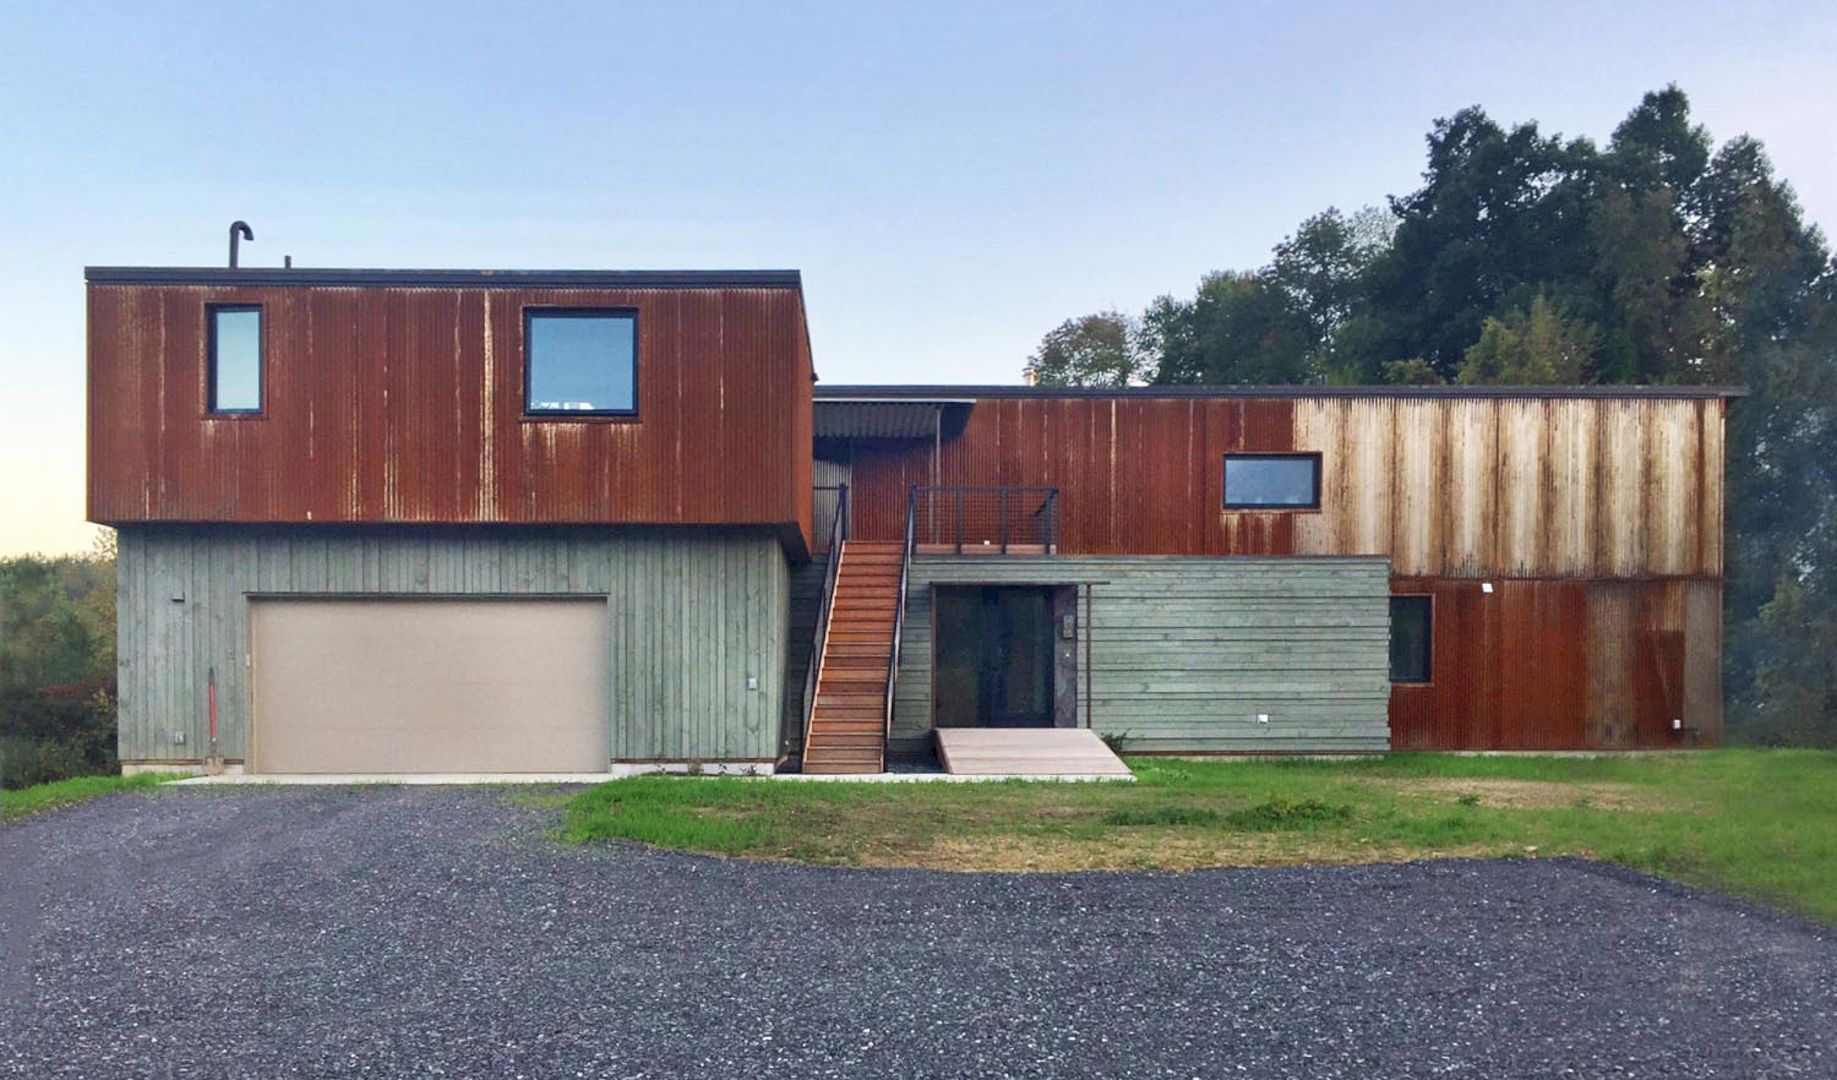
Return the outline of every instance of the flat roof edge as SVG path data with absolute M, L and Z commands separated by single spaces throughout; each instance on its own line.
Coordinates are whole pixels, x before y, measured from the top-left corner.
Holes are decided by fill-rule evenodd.
M 1533 399 L 1566 398 L 1726 399 L 1746 397 L 1745 387 L 1678 385 L 1490 386 L 1323 386 L 1209 386 L 1185 385 L 1125 387 L 1080 387 L 1005 385 L 852 385 L 819 383 L 815 391 L 816 401 L 951 401 L 997 399 L 1107 398 L 1142 399 L 1241 398 L 1288 399 L 1378 397 L 1448 399 L 1505 398 Z
M 143 267 L 89 266 L 83 271 L 87 283 L 104 285 L 315 286 L 369 286 L 479 288 L 801 288 L 801 271 L 773 269 L 751 270 L 503 270 L 296 268 L 268 267 Z

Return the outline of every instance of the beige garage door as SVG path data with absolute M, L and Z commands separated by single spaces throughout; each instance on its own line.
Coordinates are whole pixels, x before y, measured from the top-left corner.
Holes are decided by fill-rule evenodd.
M 251 641 L 254 689 L 253 769 L 263 773 L 587 772 L 607 770 L 609 758 L 607 611 L 604 600 L 370 600 L 267 598 L 251 600 Z

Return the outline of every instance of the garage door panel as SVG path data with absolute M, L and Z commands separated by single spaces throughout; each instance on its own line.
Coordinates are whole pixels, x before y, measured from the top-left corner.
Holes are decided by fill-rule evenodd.
M 270 773 L 473 772 L 554 772 L 605 771 L 608 761 L 606 608 L 604 600 L 342 600 L 258 599 L 250 605 L 255 694 L 255 769 Z

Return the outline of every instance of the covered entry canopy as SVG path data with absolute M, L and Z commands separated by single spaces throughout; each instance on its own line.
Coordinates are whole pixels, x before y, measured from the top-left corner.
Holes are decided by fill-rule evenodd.
M 814 434 L 817 439 L 849 440 L 953 438 L 961 432 L 976 401 L 972 398 L 892 399 L 873 397 L 849 397 L 818 387 L 814 407 Z
M 249 602 L 253 683 L 253 771 L 260 773 L 601 773 L 609 768 L 607 608 L 605 599 L 351 599 L 272 597 Z

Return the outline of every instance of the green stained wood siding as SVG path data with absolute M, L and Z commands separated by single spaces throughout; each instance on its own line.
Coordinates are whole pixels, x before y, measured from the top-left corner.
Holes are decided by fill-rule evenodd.
M 1089 620 L 1082 586 L 1079 591 L 1079 725 L 1125 736 L 1131 750 L 1176 752 L 1376 752 L 1388 748 L 1389 569 L 1386 558 L 1293 557 L 917 556 L 912 563 L 894 712 L 893 749 L 917 749 L 931 734 L 932 586 L 939 584 L 1091 585 Z M 1085 687 L 1086 637 L 1089 645 L 1089 698 Z
M 124 762 L 197 760 L 207 753 L 209 671 L 217 669 L 221 753 L 232 760 L 246 757 L 250 692 L 247 676 L 247 594 L 413 595 L 586 595 L 607 597 L 611 658 L 611 746 L 615 760 L 771 761 L 780 753 L 790 576 L 778 538 L 770 531 L 728 528 L 458 528 L 318 529 L 306 527 L 136 526 L 119 530 L 119 615 L 120 755 Z

